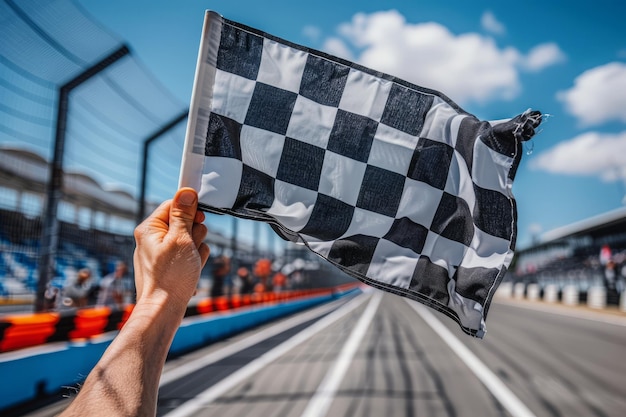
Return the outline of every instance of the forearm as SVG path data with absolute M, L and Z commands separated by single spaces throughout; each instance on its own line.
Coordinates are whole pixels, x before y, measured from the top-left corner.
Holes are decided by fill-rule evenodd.
M 185 306 L 164 299 L 159 301 L 151 301 L 140 300 L 133 311 L 127 322 L 89 375 L 79 394 L 63 415 L 92 416 L 102 415 L 111 416 L 153 416 L 155 412 L 159 377 L 173 338 L 183 316 Z

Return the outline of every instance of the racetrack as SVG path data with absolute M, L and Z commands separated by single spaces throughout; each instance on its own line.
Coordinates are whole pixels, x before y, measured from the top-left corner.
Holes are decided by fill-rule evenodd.
M 385 416 L 625 416 L 626 409 L 626 315 L 591 312 L 586 309 L 509 300 L 493 302 L 487 322 L 488 334 L 484 340 L 474 339 L 462 333 L 451 320 L 400 297 L 370 291 L 363 294 L 338 300 L 269 324 L 168 361 L 161 381 L 158 414 L 172 416 Z M 45 416 L 57 414 L 64 403 L 59 402 L 24 415 Z

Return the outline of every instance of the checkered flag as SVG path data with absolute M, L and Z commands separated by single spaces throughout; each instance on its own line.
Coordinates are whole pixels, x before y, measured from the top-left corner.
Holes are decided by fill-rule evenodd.
M 270 223 L 282 237 L 301 243 L 347 273 L 372 286 L 422 302 L 456 320 L 467 334 L 484 337 L 486 310 L 512 259 L 516 232 L 516 207 L 510 188 L 521 157 L 521 142 L 530 139 L 540 122 L 541 113 L 528 111 L 512 120 L 497 122 L 480 122 L 442 94 L 332 56 L 294 44 L 207 11 L 199 55 L 179 185 L 198 189 L 201 209 Z

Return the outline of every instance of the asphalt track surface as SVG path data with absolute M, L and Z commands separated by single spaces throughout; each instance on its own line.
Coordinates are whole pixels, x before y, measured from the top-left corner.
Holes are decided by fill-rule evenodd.
M 437 313 L 399 297 L 374 291 L 350 297 L 288 317 L 168 361 L 161 380 L 158 410 L 158 416 L 218 416 L 223 417 L 266 416 L 361 416 L 384 417 L 407 416 L 461 416 L 478 417 L 501 416 L 626 416 L 626 315 L 603 313 L 540 303 L 495 300 L 487 321 L 488 333 L 484 340 L 474 339 L 462 333 L 452 321 Z M 67 404 L 63 400 L 22 415 L 42 417 L 55 415 Z

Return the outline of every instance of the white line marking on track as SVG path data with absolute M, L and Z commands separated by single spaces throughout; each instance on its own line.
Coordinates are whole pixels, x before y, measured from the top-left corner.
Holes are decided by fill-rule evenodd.
M 362 294 L 357 297 L 337 310 L 331 313 L 264 354 L 228 376 L 172 411 L 165 416 L 168 417 L 186 417 L 196 412 L 209 404 L 221 395 L 227 392 L 238 384 L 281 356 L 346 315 L 362 304 L 371 295 L 367 294 Z
M 510 414 L 514 417 L 537 417 L 486 365 L 457 338 L 424 306 L 412 300 L 405 300 L 458 356 L 470 369 Z
M 311 399 L 301 417 L 325 417 L 340 384 L 343 379 L 352 360 L 377 310 L 382 298 L 382 292 L 377 292 L 371 299 L 367 307 L 350 335 L 333 367 L 328 372 Z
M 175 367 L 162 374 L 159 385 L 162 386 L 173 381 L 181 378 L 191 373 L 252 346 L 265 340 L 312 319 L 326 313 L 336 307 L 336 305 L 345 300 L 339 300 L 325 304 L 278 323 L 260 332 L 254 334 L 206 355 Z

